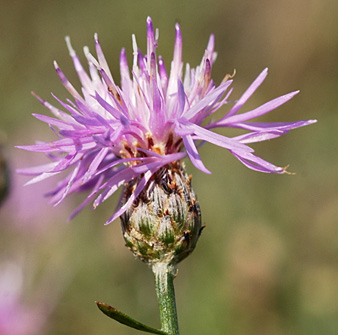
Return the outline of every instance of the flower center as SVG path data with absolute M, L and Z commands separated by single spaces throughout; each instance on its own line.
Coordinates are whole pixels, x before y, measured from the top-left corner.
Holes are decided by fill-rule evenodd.
M 136 138 L 133 142 L 126 140 L 121 140 L 119 153 L 119 157 L 126 159 L 130 158 L 145 157 L 151 157 L 152 155 L 144 151 L 145 150 L 152 152 L 159 155 L 165 155 L 175 153 L 180 151 L 182 146 L 182 138 L 174 135 L 171 131 L 165 141 L 155 141 L 153 135 L 149 132 L 144 136 L 146 137 L 145 141 L 136 140 Z M 140 161 L 133 161 L 125 163 L 129 166 L 133 166 L 140 163 Z

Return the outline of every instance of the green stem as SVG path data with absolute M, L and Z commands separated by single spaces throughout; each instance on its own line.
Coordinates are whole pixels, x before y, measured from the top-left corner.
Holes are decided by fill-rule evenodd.
M 175 275 L 176 271 L 176 267 L 172 265 L 164 263 L 155 263 L 152 268 L 155 278 L 155 282 L 156 290 L 160 312 L 161 323 L 162 325 L 162 330 L 166 332 L 170 335 L 179 335 L 178 323 L 176 307 L 174 286 L 173 282 Z

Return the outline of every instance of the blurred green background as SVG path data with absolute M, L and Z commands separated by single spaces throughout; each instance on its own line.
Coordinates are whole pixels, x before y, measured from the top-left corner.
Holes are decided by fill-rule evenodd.
M 119 83 L 119 50 L 125 46 L 131 60 L 131 34 L 135 32 L 140 49 L 146 50 L 146 18 L 149 14 L 160 31 L 159 51 L 169 67 L 174 40 L 174 23 L 180 22 L 183 35 L 183 60 L 195 66 L 200 62 L 210 34 L 215 33 L 218 57 L 213 69 L 213 78 L 218 84 L 227 73 L 237 70 L 232 98 L 238 98 L 265 66 L 269 68 L 269 76 L 244 108 L 248 110 L 280 95 L 299 89 L 301 93 L 282 107 L 260 119 L 266 121 L 320 120 L 317 124 L 296 130 L 282 138 L 254 145 L 256 152 L 264 158 L 280 166 L 289 165 L 294 175 L 266 175 L 247 169 L 225 150 L 206 144 L 201 150 L 201 156 L 212 175 L 205 175 L 188 164 L 188 172 L 193 174 L 193 186 L 199 198 L 204 222 L 207 226 L 193 254 L 179 266 L 179 274 L 175 281 L 181 334 L 282 335 L 338 334 L 338 157 L 337 153 L 338 101 L 338 2 L 334 0 L 237 1 L 223 0 L 128 0 L 124 1 L 104 0 L 16 1 L 2 0 L 0 15 L 0 122 L 2 153 L 8 162 L 11 178 L 10 195 L 0 209 L 0 264 L 19 264 L 23 274 L 21 303 L 46 321 L 41 334 L 53 335 L 134 334 L 138 333 L 107 318 L 96 308 L 94 300 L 104 301 L 154 327 L 160 326 L 152 273 L 125 248 L 118 221 L 104 227 L 103 222 L 114 212 L 117 196 L 94 211 L 86 209 L 71 222 L 66 222 L 67 216 L 82 198 L 73 197 L 55 209 L 42 194 L 53 187 L 49 181 L 33 186 L 22 186 L 27 179 L 16 175 L 13 170 L 18 167 L 30 166 L 46 160 L 36 154 L 21 152 L 12 146 L 55 138 L 47 126 L 31 117 L 31 113 L 49 114 L 31 95 L 32 90 L 52 103 L 51 91 L 63 99 L 69 98 L 53 69 L 53 59 L 57 61 L 70 80 L 78 87 L 78 81 L 63 38 L 69 34 L 79 55 L 84 44 L 94 50 L 93 33 L 97 32 L 115 78 Z

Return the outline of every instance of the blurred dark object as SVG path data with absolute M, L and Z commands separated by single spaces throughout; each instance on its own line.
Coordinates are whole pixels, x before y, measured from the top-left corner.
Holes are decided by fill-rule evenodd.
M 9 192 L 9 185 L 10 181 L 9 174 L 8 165 L 6 159 L 5 147 L 6 139 L 6 135 L 2 132 L 0 132 L 0 206 L 6 198 Z

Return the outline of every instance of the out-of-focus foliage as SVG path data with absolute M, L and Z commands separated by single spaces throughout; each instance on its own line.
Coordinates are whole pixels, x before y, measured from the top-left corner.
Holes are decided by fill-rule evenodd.
M 33 165 L 45 160 L 39 155 L 19 152 L 12 146 L 32 143 L 36 139 L 51 139 L 53 135 L 44 124 L 34 119 L 30 113 L 49 113 L 29 94 L 32 90 L 52 103 L 51 91 L 63 99 L 69 97 L 56 76 L 52 63 L 55 58 L 72 83 L 78 82 L 64 42 L 64 35 L 71 35 L 73 47 L 80 53 L 85 44 L 94 49 L 93 34 L 98 31 L 105 54 L 118 83 L 119 49 L 126 47 L 131 62 L 131 34 L 135 32 L 140 49 L 145 49 L 146 17 L 151 16 L 155 26 L 160 28 L 159 52 L 168 63 L 172 56 L 175 22 L 180 22 L 183 34 L 183 60 L 197 66 L 211 32 L 215 34 L 218 58 L 213 69 L 213 78 L 219 82 L 236 68 L 233 98 L 238 97 L 265 66 L 269 67 L 269 76 L 249 102 L 247 108 L 257 106 L 284 93 L 298 89 L 302 92 L 281 108 L 266 116 L 264 121 L 318 119 L 318 124 L 297 130 L 282 138 L 253 146 L 263 157 L 279 165 L 289 165 L 294 175 L 266 175 L 250 171 L 223 150 L 205 145 L 201 154 L 207 167 L 214 174 L 204 175 L 188 165 L 202 210 L 203 221 L 207 226 L 193 254 L 180 265 L 176 285 L 181 334 L 284 335 L 336 334 L 338 327 L 338 166 L 337 143 L 338 109 L 338 27 L 337 22 L 338 2 L 333 0 L 264 1 L 138 0 L 116 1 L 99 0 L 35 1 L 2 1 L 0 13 L 0 128 L 7 138 L 5 152 L 11 178 L 11 189 L 0 209 L 0 261 L 24 266 L 21 296 L 22 306 L 48 306 L 48 313 L 40 313 L 44 320 L 41 334 L 55 335 L 132 334 L 137 332 L 113 322 L 98 311 L 94 300 L 104 301 L 148 324 L 159 327 L 159 320 L 152 275 L 145 265 L 134 260 L 132 255 L 124 246 L 118 222 L 102 226 L 113 210 L 117 199 L 113 199 L 92 213 L 88 208 L 70 223 L 66 223 L 67 216 L 81 199 L 75 198 L 54 209 L 42 195 L 53 187 L 49 182 L 23 187 L 26 179 L 15 175 L 14 168 Z

